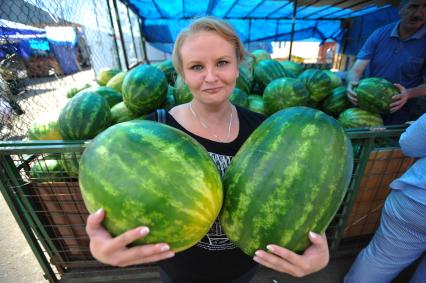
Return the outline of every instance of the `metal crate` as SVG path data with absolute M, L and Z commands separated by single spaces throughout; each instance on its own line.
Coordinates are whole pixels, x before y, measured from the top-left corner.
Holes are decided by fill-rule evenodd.
M 49 281 L 78 282 L 102 281 L 129 282 L 143 279 L 143 282 L 158 282 L 158 270 L 155 264 L 125 268 L 116 268 L 104 265 L 96 261 L 90 254 L 88 237 L 85 232 L 85 222 L 88 215 L 81 196 L 75 167 L 80 156 L 87 144 L 82 141 L 49 141 L 27 142 L 0 142 L 0 189 L 24 235 Z M 400 175 L 412 164 L 413 160 L 402 155 L 397 142 L 405 126 L 380 128 L 348 130 L 347 132 L 354 146 L 355 158 L 355 166 L 348 192 L 338 212 L 326 232 L 332 257 L 359 251 L 374 232 L 377 226 L 384 199 L 388 191 L 388 183 Z M 51 166 L 52 160 L 59 160 L 65 169 L 57 170 Z M 34 167 L 44 168 L 45 174 L 38 174 Z

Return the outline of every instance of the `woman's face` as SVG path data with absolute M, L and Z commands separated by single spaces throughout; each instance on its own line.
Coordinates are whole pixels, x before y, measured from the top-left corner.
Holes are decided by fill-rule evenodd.
M 203 31 L 190 36 L 185 40 L 180 50 L 182 62 L 184 79 L 195 99 L 204 104 L 218 105 L 228 100 L 234 89 L 238 74 L 238 62 L 234 45 L 223 38 L 214 32 Z

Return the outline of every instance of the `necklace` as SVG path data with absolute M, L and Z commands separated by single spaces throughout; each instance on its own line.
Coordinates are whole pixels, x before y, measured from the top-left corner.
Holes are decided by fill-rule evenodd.
M 210 131 L 209 132 L 214 138 L 220 142 L 225 142 L 229 140 L 233 117 L 233 113 L 232 104 L 231 107 L 229 122 L 228 128 L 227 135 L 225 139 L 221 139 L 215 134 Z M 209 128 L 206 123 L 203 122 L 193 109 L 192 104 L 192 100 L 189 104 L 189 107 L 191 112 L 193 116 L 200 124 L 204 129 L 209 130 Z

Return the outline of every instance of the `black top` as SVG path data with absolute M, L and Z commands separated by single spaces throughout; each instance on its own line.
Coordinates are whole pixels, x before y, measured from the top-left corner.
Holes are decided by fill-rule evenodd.
M 257 264 L 251 257 L 245 254 L 230 241 L 222 231 L 218 221 L 216 221 L 206 236 L 198 243 L 189 249 L 175 254 L 173 258 L 159 262 L 160 267 L 167 273 L 174 283 L 187 283 L 196 282 L 211 283 L 231 282 L 239 277 Z M 236 105 L 239 121 L 239 132 L 237 138 L 228 143 L 223 143 L 210 140 L 196 135 L 188 131 L 181 125 L 168 113 L 166 115 L 166 124 L 183 131 L 195 139 L 205 147 L 223 175 L 232 158 L 237 152 L 244 142 L 257 127 L 264 121 L 266 117 L 262 115 L 237 106 Z

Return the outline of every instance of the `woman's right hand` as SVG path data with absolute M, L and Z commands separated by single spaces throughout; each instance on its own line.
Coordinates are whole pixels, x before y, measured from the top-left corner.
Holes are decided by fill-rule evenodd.
M 133 265 L 155 262 L 169 258 L 174 256 L 174 252 L 170 250 L 169 244 L 164 243 L 140 245 L 132 247 L 127 246 L 138 239 L 146 236 L 149 232 L 148 227 L 139 227 L 128 231 L 114 238 L 105 230 L 101 224 L 104 217 L 104 209 L 100 209 L 96 212 L 89 215 L 86 225 L 86 231 L 90 240 L 90 250 L 92 255 L 99 261 L 106 264 L 122 267 Z

